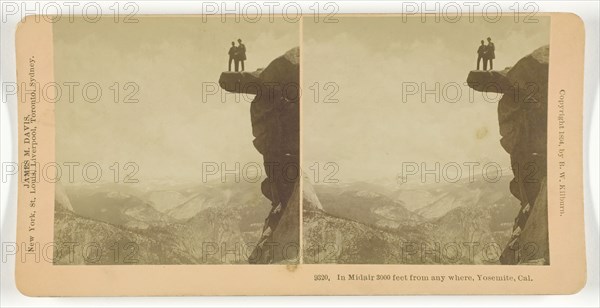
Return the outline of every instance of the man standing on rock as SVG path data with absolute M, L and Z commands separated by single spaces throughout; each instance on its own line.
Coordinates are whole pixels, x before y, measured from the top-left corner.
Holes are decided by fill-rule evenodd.
M 495 46 L 490 37 L 487 38 L 488 44 L 486 47 L 485 57 L 484 62 L 489 61 L 489 69 L 492 70 L 493 70 L 493 59 L 495 59 Z M 486 70 L 486 66 L 484 63 L 484 70 Z
M 231 67 L 232 61 L 235 61 L 235 70 L 237 73 L 239 64 L 237 58 L 237 47 L 235 46 L 235 42 L 231 42 L 231 46 L 228 53 L 229 55 L 228 71 L 231 71 Z
M 244 44 L 242 44 L 242 40 L 240 39 L 236 40 L 238 41 L 237 51 L 238 55 L 237 59 L 241 62 L 241 71 L 244 71 L 245 69 L 244 62 L 246 59 L 246 48 Z
M 481 40 L 481 44 L 478 49 L 477 52 L 478 56 L 477 61 L 477 70 L 480 70 L 480 63 L 482 59 L 483 61 L 483 70 L 486 70 L 487 66 L 487 64 L 485 58 L 486 47 L 484 43 L 484 40 Z

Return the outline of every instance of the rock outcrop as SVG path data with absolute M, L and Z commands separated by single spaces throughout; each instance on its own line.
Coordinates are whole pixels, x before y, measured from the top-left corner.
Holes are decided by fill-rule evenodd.
M 498 104 L 498 117 L 502 146 L 510 155 L 514 178 L 510 184 L 510 191 L 521 202 L 521 208 L 515 220 L 511 238 L 500 259 L 502 264 L 549 264 L 547 202 L 546 190 L 548 83 L 549 46 L 543 46 L 518 61 L 514 66 L 503 71 L 471 71 L 466 81 L 470 87 L 478 91 L 500 93 L 504 94 Z
M 250 115 L 255 148 L 262 154 L 267 177 L 261 184 L 262 194 L 271 201 L 272 209 L 266 220 L 259 243 L 250 257 L 249 263 L 297 263 L 299 244 L 299 199 L 301 195 L 299 181 L 299 48 L 295 47 L 274 60 L 264 69 L 260 69 L 254 72 L 222 72 L 218 83 L 226 91 L 238 93 L 256 94 L 250 108 Z

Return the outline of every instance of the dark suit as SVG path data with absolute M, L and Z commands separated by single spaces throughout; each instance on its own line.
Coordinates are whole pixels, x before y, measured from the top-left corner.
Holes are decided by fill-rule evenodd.
M 486 65 L 485 56 L 486 46 L 484 45 L 480 45 L 477 51 L 478 56 L 477 61 L 477 70 L 480 70 L 480 63 L 483 58 L 483 60 L 484 70 L 486 70 Z
M 494 43 L 491 42 L 490 41 L 486 47 L 486 52 L 484 62 L 484 69 L 486 69 L 486 62 L 489 61 L 489 69 L 492 70 L 493 70 L 493 59 L 495 59 L 495 47 Z
M 229 57 L 228 70 L 231 71 L 231 67 L 232 61 L 235 61 L 235 70 L 237 73 L 239 65 L 237 58 L 237 49 L 239 49 L 235 46 L 232 46 L 229 50 Z
M 237 47 L 238 52 L 238 56 L 237 58 L 241 63 L 241 70 L 244 71 L 245 69 L 244 62 L 246 59 L 246 48 L 244 44 L 240 43 L 239 44 Z

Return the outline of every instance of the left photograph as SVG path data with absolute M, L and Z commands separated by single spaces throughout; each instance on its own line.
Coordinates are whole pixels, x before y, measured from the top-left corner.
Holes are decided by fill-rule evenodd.
M 175 264 L 298 264 L 300 207 L 299 136 L 299 24 L 281 19 L 254 21 L 191 16 L 187 17 L 139 17 L 136 23 L 117 23 L 108 18 L 96 23 L 62 20 L 53 25 L 54 62 L 54 80 L 69 93 L 58 93 L 55 105 L 55 143 L 56 161 L 63 173 L 55 186 L 54 235 L 54 265 Z

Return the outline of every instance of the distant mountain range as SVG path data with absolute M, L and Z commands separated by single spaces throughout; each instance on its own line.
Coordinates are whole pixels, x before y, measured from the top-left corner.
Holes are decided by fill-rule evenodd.
M 304 201 L 304 263 L 353 263 L 384 264 L 388 263 L 435 264 L 496 264 L 500 253 L 510 238 L 514 218 L 520 207 L 517 199 L 512 196 L 508 189 L 509 177 L 503 177 L 498 182 L 472 181 L 466 179 L 455 183 L 433 184 L 405 187 L 401 185 L 394 189 L 386 186 L 363 182 L 335 185 L 318 185 L 314 188 L 322 207 L 322 211 Z
M 115 184 L 70 186 L 56 190 L 55 225 L 55 240 L 61 248 L 67 247 L 67 243 L 77 243 L 78 247 L 74 254 L 59 252 L 59 258 L 54 259 L 56 264 L 120 264 L 124 263 L 157 264 L 238 263 L 246 263 L 252 249 L 251 245 L 258 240 L 264 219 L 271 207 L 268 201 L 261 195 L 259 184 L 245 183 L 216 183 L 210 185 L 206 184 L 163 187 L 155 190 Z M 85 247 L 101 247 L 94 251 Z M 97 250 L 101 251 L 102 257 L 96 256 Z
M 462 181 L 455 183 L 392 187 L 375 183 L 362 182 L 310 186 L 305 182 L 303 215 L 304 219 L 304 263 L 440 263 L 476 264 L 497 263 L 496 254 L 508 241 L 515 214 L 520 207 L 517 200 L 508 192 L 508 178 L 495 183 Z M 55 218 L 56 264 L 193 264 L 246 263 L 254 246 L 259 239 L 264 221 L 271 207 L 267 199 L 262 196 L 258 183 L 205 183 L 196 185 L 162 185 L 157 188 L 110 184 L 98 185 L 57 186 Z M 74 254 L 62 248 L 69 243 L 77 243 Z M 470 243 L 473 252 L 470 256 L 464 243 Z

